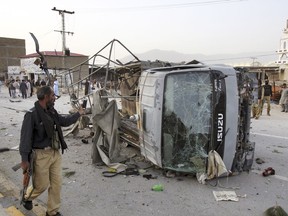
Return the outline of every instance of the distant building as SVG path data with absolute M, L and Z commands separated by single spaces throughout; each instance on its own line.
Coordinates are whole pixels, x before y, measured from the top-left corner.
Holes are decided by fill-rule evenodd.
M 59 85 L 62 86 L 70 83 L 65 83 L 65 78 L 61 76 L 62 72 L 74 67 L 85 61 L 87 61 L 89 57 L 85 55 L 74 53 L 67 52 L 63 53 L 62 51 L 41 51 L 47 62 L 47 66 L 50 74 L 54 76 L 58 77 Z M 24 78 L 32 80 L 44 79 L 45 75 L 44 71 L 40 69 L 37 65 L 34 64 L 35 60 L 40 57 L 38 53 L 32 53 L 34 54 L 29 54 L 21 57 L 21 69 L 24 73 L 26 77 Z M 89 75 L 89 65 L 82 65 L 81 68 L 82 77 Z M 79 75 L 73 74 L 72 80 L 75 82 L 78 81 Z M 70 78 L 66 80 L 71 80 Z
M 40 67 L 34 64 L 34 63 L 37 58 L 39 58 L 39 54 L 35 53 L 26 55 L 25 40 L 23 39 L 8 38 L 0 37 L 0 80 L 8 79 L 11 77 L 15 79 L 35 79 L 35 80 L 39 78 L 44 79 L 45 77 L 44 71 L 39 68 Z M 85 55 L 70 52 L 70 50 L 66 50 L 65 52 L 51 51 L 40 51 L 44 56 L 46 60 L 49 71 L 52 75 L 58 76 L 63 71 L 73 67 L 87 60 L 89 57 Z M 89 74 L 89 65 L 82 65 L 81 71 L 82 77 Z M 64 79 L 61 75 L 59 81 L 60 85 L 64 85 Z M 73 73 L 72 80 L 77 81 L 78 75 Z M 71 80 L 70 78 L 66 80 Z
M 10 38 L 0 37 L 0 80 L 3 80 L 8 78 L 8 67 L 10 66 L 19 67 L 20 65 L 20 56 L 24 56 L 26 53 L 25 45 L 25 41 L 24 39 L 20 39 Z
M 279 64 L 279 76 L 280 80 L 287 81 L 288 79 L 288 19 L 286 22 L 286 25 L 283 31 L 283 34 L 280 40 L 280 45 L 278 50 L 277 51 L 279 57 L 277 61 L 275 62 L 278 66 Z

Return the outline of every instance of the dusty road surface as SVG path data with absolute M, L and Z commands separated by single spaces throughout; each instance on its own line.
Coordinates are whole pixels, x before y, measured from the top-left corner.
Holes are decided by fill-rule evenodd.
M 264 111 L 262 116 L 257 120 L 252 119 L 251 139 L 256 142 L 255 159 L 260 158 L 265 163 L 259 164 L 254 161 L 253 168 L 249 173 L 245 172 L 235 176 L 222 178 L 208 182 L 206 185 L 200 184 L 194 176 L 177 175 L 171 178 L 164 176 L 161 169 L 155 167 L 144 169 L 152 165 L 139 156 L 139 150 L 130 146 L 123 149 L 131 155 L 138 154 L 131 159 L 130 163 L 137 164 L 141 172 L 138 176 L 130 176 L 118 175 L 110 178 L 101 176 L 103 171 L 108 170 L 107 166 L 97 166 L 91 163 L 91 154 L 92 140 L 88 137 L 88 144 L 84 144 L 81 140 L 89 133 L 89 129 L 81 131 L 75 138 L 72 134 L 65 137 L 69 148 L 63 155 L 63 174 L 62 205 L 60 210 L 64 216 L 100 216 L 104 215 L 111 216 L 123 216 L 132 215 L 147 216 L 155 215 L 159 216 L 192 215 L 206 216 L 227 215 L 251 216 L 262 215 L 265 210 L 277 203 L 288 212 L 288 169 L 287 164 L 288 142 L 288 113 L 282 113 L 278 105 L 273 104 L 270 118 Z M 7 180 L 0 182 L 0 193 L 5 195 L 0 199 L 0 203 L 5 209 L 12 205 L 16 206 L 23 215 L 45 215 L 46 192 L 37 199 L 39 210 L 35 212 L 29 212 L 20 207 L 17 195 L 21 187 L 22 177 L 21 171 L 15 172 L 10 167 L 20 162 L 19 152 L 15 151 L 0 153 L 0 175 Z M 25 111 L 32 107 L 36 100 L 35 96 L 19 102 L 10 102 L 7 90 L 2 88 L 0 95 L 0 147 L 13 147 L 19 145 L 20 129 Z M 216 201 L 212 191 L 233 191 L 238 195 L 239 201 Z M 70 108 L 68 95 L 63 95 L 60 99 L 56 101 L 56 109 L 61 113 L 66 114 Z M 275 170 L 276 175 L 263 177 L 262 172 L 270 166 Z M 161 184 L 165 187 L 163 191 L 152 191 L 151 188 L 156 184 Z M 143 174 L 151 174 L 154 179 L 143 178 Z M 8 189 L 4 186 L 8 181 L 12 188 Z

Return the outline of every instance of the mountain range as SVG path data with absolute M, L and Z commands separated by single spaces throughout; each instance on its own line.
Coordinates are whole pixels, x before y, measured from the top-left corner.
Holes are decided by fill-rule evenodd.
M 185 54 L 174 51 L 161 50 L 157 49 L 154 49 L 143 53 L 135 54 L 140 60 L 145 61 L 154 61 L 158 60 L 160 61 L 177 63 L 184 62 L 189 62 L 195 60 L 208 64 L 225 64 L 235 66 L 268 66 L 273 65 L 276 60 L 278 60 L 278 56 L 276 52 L 266 51 L 268 52 L 252 52 L 233 54 L 221 54 L 207 55 L 196 53 L 198 54 Z M 123 62 L 126 62 L 132 60 L 131 57 L 127 56 L 122 59 Z

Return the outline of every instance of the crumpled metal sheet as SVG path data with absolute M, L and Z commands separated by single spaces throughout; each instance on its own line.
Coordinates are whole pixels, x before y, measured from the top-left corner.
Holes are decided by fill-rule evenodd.
M 118 162 L 124 159 L 120 155 L 119 134 L 118 130 L 119 126 L 119 120 L 117 104 L 115 100 L 109 101 L 100 97 L 107 93 L 103 90 L 99 90 L 94 93 L 93 98 L 92 116 L 93 122 L 93 126 L 95 130 L 95 134 L 93 139 L 92 154 L 92 163 L 97 163 L 104 162 L 108 166 L 117 170 L 118 171 L 124 170 L 127 166 Z
M 215 150 L 211 150 L 208 155 L 208 164 L 207 173 L 208 179 L 211 179 L 215 177 L 218 177 L 224 174 L 224 173 L 228 173 L 228 171 L 221 157 Z

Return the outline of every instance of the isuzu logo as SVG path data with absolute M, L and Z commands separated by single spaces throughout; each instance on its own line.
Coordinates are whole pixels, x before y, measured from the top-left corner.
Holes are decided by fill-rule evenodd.
M 224 121 L 224 115 L 222 113 L 218 113 L 217 122 L 217 141 L 222 141 L 223 139 L 223 129 L 224 125 L 223 127 Z

